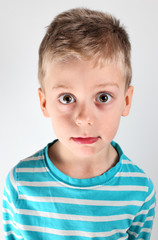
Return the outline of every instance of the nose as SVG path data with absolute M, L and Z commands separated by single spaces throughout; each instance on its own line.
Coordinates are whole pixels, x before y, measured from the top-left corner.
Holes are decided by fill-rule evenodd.
M 92 106 L 84 105 L 83 107 L 83 105 L 77 110 L 77 114 L 75 120 L 76 124 L 80 126 L 83 125 L 93 125 L 94 123 L 94 115 L 93 111 Z

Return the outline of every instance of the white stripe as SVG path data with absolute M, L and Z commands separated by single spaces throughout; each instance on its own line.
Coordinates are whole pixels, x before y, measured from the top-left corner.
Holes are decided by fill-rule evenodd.
M 146 215 L 149 211 L 150 210 L 155 207 L 155 203 L 154 203 L 148 208 L 150 209 L 144 210 L 143 210 L 137 213 L 139 214 L 135 215 L 138 216 L 142 214 L 145 214 Z
M 43 167 L 39 168 L 18 168 L 17 167 L 16 172 L 34 172 L 32 173 L 37 172 L 49 172 L 49 169 L 46 167 Z
M 64 187 L 76 189 L 93 189 L 97 187 L 100 187 L 98 188 L 102 187 L 101 185 L 89 187 L 77 187 L 69 185 L 66 184 L 62 182 L 50 181 L 35 182 L 25 181 L 17 181 L 17 185 L 20 186 L 25 186 L 40 187 Z
M 77 199 L 69 198 L 51 197 L 31 196 L 23 195 L 19 195 L 20 200 L 21 199 L 30 200 L 28 201 L 43 202 L 63 203 L 70 204 L 77 204 L 95 206 L 126 206 L 130 205 L 141 206 L 143 202 L 141 201 L 109 201 L 93 200 Z
M 6 208 L 2 208 L 2 211 L 3 213 L 7 213 L 11 215 L 13 219 L 13 214 L 10 210 Z
M 151 231 L 151 229 L 149 228 L 145 228 L 141 229 L 141 232 L 145 232 L 150 233 Z
M 138 226 L 142 227 L 144 224 L 144 222 L 134 222 L 133 221 L 132 226 Z
M 133 165 L 133 162 L 132 162 L 128 160 L 122 160 L 122 163 L 125 164 L 129 164 Z
M 152 216 L 148 217 L 147 217 L 145 221 L 153 221 L 154 217 Z
M 3 224 L 7 225 L 5 224 L 11 224 L 14 228 L 18 229 L 19 228 L 15 225 L 15 221 L 13 220 L 14 221 L 8 220 L 3 220 Z
M 148 202 L 150 200 L 152 200 L 150 199 L 154 196 L 155 192 L 155 191 L 154 188 L 150 195 L 146 198 L 145 202 Z
M 16 191 L 18 194 L 17 185 L 16 187 L 15 180 L 13 174 L 13 167 L 12 170 L 11 170 L 9 175 L 10 181 L 13 187 Z
M 5 185 L 4 189 L 7 193 L 10 197 L 10 193 L 6 185 Z
M 82 221 L 99 222 L 104 222 L 115 221 L 129 219 L 133 220 L 134 216 L 135 215 L 127 214 L 118 215 L 104 216 L 90 216 L 80 215 L 62 214 L 58 213 L 46 212 L 31 210 L 21 209 L 17 209 L 16 213 L 20 214 L 36 216 L 41 217 L 53 218 L 58 219 L 67 220 Z
M 147 176 L 143 173 L 137 172 L 119 172 L 114 176 L 119 177 L 145 177 Z
M 137 238 L 138 236 L 138 234 L 134 232 L 130 231 L 127 232 L 131 235 L 132 235 Z
M 107 232 L 92 232 L 72 230 L 61 230 L 55 229 L 44 227 L 36 226 L 24 225 L 18 224 L 19 228 L 26 231 L 34 231 L 48 233 L 57 235 L 68 236 L 78 236 L 89 237 L 93 238 L 94 237 L 108 237 L 113 235 L 117 233 L 126 233 L 126 229 L 117 229 Z
M 9 232 L 5 232 L 5 236 L 14 235 L 16 238 L 21 239 L 25 239 L 23 237 L 16 234 L 12 231 L 7 231 Z
M 132 226 L 138 226 L 142 227 L 144 224 L 144 222 L 134 222 L 133 221 Z M 151 217 L 147 217 L 145 220 L 145 222 L 149 221 L 153 221 L 153 216 Z
M 7 202 L 9 206 L 14 210 L 12 211 L 15 211 L 15 207 L 13 203 L 11 201 L 10 203 L 7 197 L 3 195 L 3 200 Z
M 35 157 L 37 156 L 35 156 L 29 157 L 25 159 L 22 160 L 22 162 L 25 161 L 38 160 L 43 160 L 44 159 L 44 155 L 40 156 Z
M 67 185 L 61 182 L 52 181 L 44 182 L 39 182 L 21 181 L 17 181 L 17 186 L 24 186 L 41 187 L 65 187 L 65 186 L 70 188 L 81 189 L 92 189 L 100 191 L 100 190 L 111 191 L 143 191 L 147 192 L 148 191 L 148 187 L 144 186 L 125 185 L 119 186 L 106 186 L 98 185 L 97 188 L 91 187 L 76 187 L 69 185 Z

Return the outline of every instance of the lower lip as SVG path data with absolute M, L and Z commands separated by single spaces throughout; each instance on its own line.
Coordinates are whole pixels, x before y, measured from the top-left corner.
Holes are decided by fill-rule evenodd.
M 76 143 L 83 144 L 91 144 L 97 142 L 98 138 L 99 137 L 95 138 L 97 137 L 93 138 L 72 138 Z

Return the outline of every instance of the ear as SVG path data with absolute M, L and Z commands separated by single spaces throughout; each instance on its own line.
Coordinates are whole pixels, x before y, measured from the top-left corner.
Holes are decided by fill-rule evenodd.
M 127 116 L 129 113 L 131 107 L 132 99 L 134 88 L 133 86 L 130 86 L 126 92 L 125 99 L 124 110 L 123 108 L 122 116 Z
M 40 87 L 38 90 L 38 94 L 40 101 L 40 106 L 44 116 L 47 117 L 49 117 L 49 115 L 46 105 L 46 98 L 44 93 L 42 89 Z

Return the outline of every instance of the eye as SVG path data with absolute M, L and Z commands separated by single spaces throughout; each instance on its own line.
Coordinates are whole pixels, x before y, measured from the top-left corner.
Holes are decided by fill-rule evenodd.
M 110 101 L 111 99 L 111 98 L 110 94 L 106 93 L 102 92 L 104 93 L 99 93 L 97 96 L 97 101 L 102 103 L 106 103 Z
M 59 101 L 64 104 L 69 104 L 74 102 L 75 101 L 74 97 L 70 94 L 64 94 L 59 97 Z

